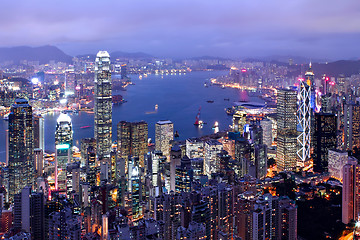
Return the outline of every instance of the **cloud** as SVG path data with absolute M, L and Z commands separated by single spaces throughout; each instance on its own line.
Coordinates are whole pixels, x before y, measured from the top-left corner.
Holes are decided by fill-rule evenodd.
M 134 51 L 145 51 L 155 55 L 166 56 L 176 56 L 215 55 L 236 57 L 233 54 L 255 54 L 259 55 L 275 54 L 279 52 L 289 52 L 289 54 L 303 50 L 304 54 L 315 53 L 332 57 L 346 57 L 360 50 L 353 38 L 360 34 L 360 5 L 357 0 L 348 0 L 340 2 L 336 0 L 293 0 L 289 1 L 281 0 L 227 0 L 221 1 L 207 0 L 185 0 L 181 1 L 157 0 L 150 1 L 142 0 L 118 0 L 87 1 L 83 0 L 69 1 L 19 0 L 3 2 L 0 11 L 0 46 L 53 44 L 61 47 L 70 54 L 78 54 L 87 51 L 95 52 L 99 49 Z M 354 51 L 349 52 L 349 42 Z

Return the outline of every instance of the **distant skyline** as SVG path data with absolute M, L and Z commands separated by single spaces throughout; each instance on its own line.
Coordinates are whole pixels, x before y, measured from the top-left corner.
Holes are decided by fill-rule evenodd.
M 275 55 L 290 55 L 333 60 L 340 59 L 359 58 L 360 46 L 360 2 L 356 0 L 313 0 L 227 0 L 223 1 L 187 0 L 178 1 L 160 0 L 149 1 L 141 0 L 68 1 L 18 0 L 18 1 L 2 1 L 0 12 L 0 47 L 55 45 L 70 55 L 95 53 L 99 50 L 134 52 L 145 52 L 155 56 L 179 58 L 201 56 L 205 55 L 234 58 L 261 57 Z

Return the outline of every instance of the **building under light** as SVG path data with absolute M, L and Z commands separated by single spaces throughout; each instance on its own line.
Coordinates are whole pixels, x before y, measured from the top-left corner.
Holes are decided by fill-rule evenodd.
M 170 154 L 171 146 L 170 142 L 174 139 L 174 134 L 173 123 L 169 120 L 163 120 L 157 122 L 155 128 L 155 150 L 160 151 L 166 156 L 169 161 L 170 159 Z
M 71 118 L 66 114 L 61 113 L 57 120 L 56 130 L 55 135 L 55 143 L 56 149 L 55 156 L 56 160 L 55 175 L 55 189 L 62 191 L 66 191 L 66 166 L 71 160 L 72 155 L 71 150 L 73 143 L 73 132 L 72 127 Z
M 95 88 L 94 97 L 95 101 L 94 112 L 95 112 L 94 119 L 94 134 L 96 141 L 96 147 L 97 157 L 99 160 L 106 159 L 110 161 L 110 156 L 112 141 L 112 91 L 111 82 L 110 59 L 110 55 L 105 51 L 99 51 L 96 57 L 95 64 Z
M 300 79 L 300 87 L 298 95 L 298 124 L 297 129 L 299 133 L 297 140 L 298 144 L 298 149 L 297 154 L 299 159 L 298 164 L 300 167 L 304 165 L 304 162 L 310 159 L 311 129 L 311 118 L 312 112 L 311 108 L 312 94 L 312 86 L 314 79 L 314 74 L 311 68 L 311 64 L 310 62 L 309 69 L 305 74 L 305 79 Z

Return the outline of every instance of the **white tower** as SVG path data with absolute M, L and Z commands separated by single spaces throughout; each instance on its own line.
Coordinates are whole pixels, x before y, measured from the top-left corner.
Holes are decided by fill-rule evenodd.
M 304 164 L 304 162 L 310 158 L 311 129 L 311 91 L 312 83 L 314 79 L 314 74 L 311 68 L 311 62 L 309 65 L 309 70 L 305 74 L 305 79 L 300 79 L 300 89 L 298 95 L 298 126 L 297 126 L 299 134 L 298 137 L 298 143 L 299 147 L 297 153 L 299 159 L 298 164 L 301 168 Z

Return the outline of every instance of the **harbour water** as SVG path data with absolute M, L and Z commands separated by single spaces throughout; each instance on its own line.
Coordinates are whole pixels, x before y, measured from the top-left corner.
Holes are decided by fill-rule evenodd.
M 149 136 L 154 142 L 155 130 L 155 123 L 160 120 L 171 120 L 174 124 L 174 130 L 177 130 L 179 134 L 179 139 L 185 139 L 191 137 L 196 137 L 213 133 L 212 127 L 216 120 L 219 124 L 219 129 L 222 130 L 228 129 L 232 118 L 225 113 L 224 109 L 232 106 L 233 102 L 240 100 L 240 90 L 236 89 L 228 88 L 223 89 L 219 86 L 213 86 L 205 87 L 204 84 L 211 78 L 227 74 L 227 72 L 221 71 L 211 71 L 207 72 L 192 72 L 181 75 L 149 75 L 140 79 L 138 75 L 130 75 L 132 82 L 136 85 L 131 85 L 127 87 L 127 91 L 114 91 L 113 94 L 120 94 L 127 102 L 122 104 L 113 106 L 113 140 L 116 141 L 116 126 L 119 121 L 138 121 L 145 120 L 148 124 Z M 93 137 L 94 133 L 93 122 L 94 124 L 93 114 L 82 112 L 76 114 L 70 114 L 73 123 L 74 141 L 75 146 L 80 147 L 80 141 L 82 138 Z M 56 120 L 59 114 L 45 114 L 45 147 L 47 152 L 53 152 L 55 148 L 55 141 L 54 136 L 56 124 Z M 0 119 L 0 161 L 5 161 L 5 149 L 6 151 L 5 132 L 8 122 Z M 195 118 L 201 106 L 201 112 L 200 119 L 206 123 L 201 130 L 194 126 Z M 263 102 L 262 99 L 255 97 L 250 97 L 249 101 Z M 212 104 L 206 101 L 214 101 Z M 154 105 L 158 105 L 157 111 Z M 80 128 L 84 126 L 89 126 L 91 127 Z

